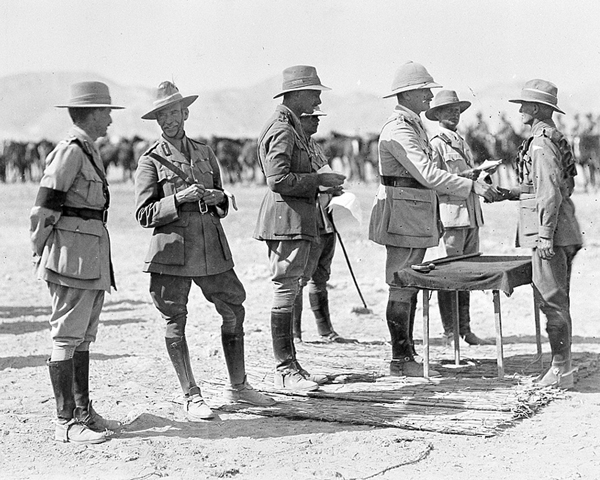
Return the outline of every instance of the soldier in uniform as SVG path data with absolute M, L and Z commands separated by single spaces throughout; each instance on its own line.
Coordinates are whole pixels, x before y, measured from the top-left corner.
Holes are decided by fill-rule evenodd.
M 189 114 L 188 106 L 197 99 L 197 95 L 183 97 L 173 83 L 166 81 L 158 86 L 153 109 L 144 115 L 143 119 L 155 119 L 162 130 L 162 136 L 141 156 L 135 176 L 136 218 L 143 228 L 155 228 L 145 262 L 144 271 L 150 273 L 150 294 L 156 307 L 166 322 L 165 342 L 167 350 L 184 394 L 184 411 L 190 421 L 213 418 L 214 414 L 205 402 L 193 374 L 185 331 L 187 320 L 187 303 L 192 282 L 199 286 L 206 299 L 213 304 L 222 318 L 221 335 L 224 354 L 231 385 L 223 392 L 227 401 L 239 401 L 261 406 L 274 404 L 272 399 L 254 390 L 247 381 L 245 369 L 244 346 L 245 290 L 233 269 L 234 263 L 220 219 L 227 215 L 230 202 L 223 189 L 217 160 L 213 152 L 206 144 L 190 139 L 185 135 L 184 124 Z
M 319 241 L 317 197 L 320 186 L 331 188 L 339 187 L 345 179 L 344 175 L 333 173 L 318 173 L 314 171 L 309 155 L 309 149 L 299 118 L 302 113 L 312 113 L 320 103 L 320 92 L 329 88 L 322 85 L 314 67 L 300 65 L 284 69 L 282 89 L 274 98 L 283 97 L 283 101 L 263 128 L 258 140 L 259 163 L 267 181 L 268 189 L 260 207 L 254 238 L 266 242 L 274 290 L 274 298 L 271 313 L 271 327 L 274 354 L 277 364 L 274 380 L 275 387 L 280 389 L 310 391 L 318 388 L 318 384 L 327 380 L 325 376 L 311 375 L 297 362 L 293 339 L 293 308 L 307 264 L 312 242 Z
M 392 357 L 389 374 L 397 376 L 423 376 L 423 365 L 416 362 L 413 341 L 414 317 L 417 299 L 417 289 L 396 285 L 393 273 L 409 265 L 421 263 L 427 248 L 438 245 L 442 227 L 439 219 L 437 193 L 450 194 L 466 200 L 472 192 L 492 200 L 498 195 L 495 189 L 489 185 L 450 173 L 437 167 L 434 161 L 432 149 L 420 118 L 420 113 L 428 110 L 433 96 L 430 89 L 440 87 L 422 65 L 410 61 L 398 68 L 392 84 L 392 92 L 383 97 L 396 97 L 398 103 L 393 113 L 383 127 L 379 139 L 379 171 L 381 182 L 374 203 L 370 219 L 369 239 L 386 247 L 386 281 L 389 286 L 389 296 L 386 312 L 386 318 L 391 337 Z
M 334 195 L 339 195 L 342 191 L 342 187 L 337 187 L 327 192 L 318 192 L 318 203 L 319 215 L 317 219 L 319 231 L 319 241 L 312 242 L 305 273 L 300 283 L 300 288 L 294 305 L 293 332 L 295 340 L 302 341 L 302 332 L 301 323 L 303 304 L 303 289 L 307 284 L 310 291 L 308 295 L 311 309 L 315 317 L 318 333 L 322 340 L 329 342 L 342 343 L 353 342 L 357 340 L 346 339 L 338 334 L 334 329 L 331 322 L 328 298 L 327 285 L 331 272 L 331 264 L 334 256 L 336 241 L 334 226 L 331 214 L 326 208 Z M 312 113 L 303 113 L 300 117 L 300 122 L 305 135 L 313 170 L 316 172 L 329 163 L 321 146 L 311 137 L 317 132 L 321 116 L 327 115 L 317 107 Z
M 106 430 L 117 430 L 120 426 L 119 422 L 103 419 L 93 408 L 89 393 L 89 349 L 97 334 L 99 319 L 105 296 L 115 285 L 110 255 L 109 236 L 106 227 L 109 193 L 105 170 L 95 140 L 105 135 L 111 122 L 111 109 L 125 108 L 112 104 L 108 87 L 102 82 L 82 82 L 72 85 L 70 103 L 58 107 L 68 109 L 73 125 L 66 140 L 61 141 L 48 156 L 35 203 L 30 215 L 32 248 L 39 278 L 46 281 L 52 298 L 51 333 L 53 347 L 48 366 L 57 408 L 56 440 L 80 444 L 93 444 L 107 441 Z
M 519 151 L 518 166 L 519 186 L 511 191 L 510 198 L 520 200 L 517 246 L 532 248 L 533 282 L 542 310 L 547 318 L 547 329 L 552 355 L 552 366 L 540 379 L 541 385 L 557 385 L 564 388 L 571 388 L 574 382 L 571 361 L 572 322 L 570 314 L 570 282 L 573 259 L 582 245 L 582 236 L 571 197 L 574 188 L 575 164 L 570 145 L 564 135 L 557 130 L 552 118 L 553 112 L 564 113 L 557 106 L 557 86 L 547 81 L 535 78 L 525 84 L 518 99 L 508 100 L 513 103 L 519 103 L 523 124 L 531 127 L 530 136 L 523 143 Z
M 457 130 L 461 114 L 472 104 L 467 101 L 460 101 L 455 91 L 449 90 L 440 90 L 433 99 L 430 109 L 425 112 L 427 119 L 439 122 L 439 132 L 431 140 L 434 161 L 439 169 L 476 181 L 480 172 L 475 167 L 473 156 L 469 146 Z M 454 196 L 451 192 L 438 194 L 441 221 L 444 227 L 443 240 L 447 255 L 451 256 L 475 253 L 479 252 L 479 229 L 484 223 L 479 197 L 472 191 L 466 199 Z M 458 291 L 459 335 L 470 345 L 488 345 L 492 342 L 481 339 L 470 330 L 470 291 Z M 454 326 L 454 314 L 456 310 L 455 292 L 447 291 L 438 291 L 438 304 L 444 330 L 444 337 L 448 342 L 453 338 Z

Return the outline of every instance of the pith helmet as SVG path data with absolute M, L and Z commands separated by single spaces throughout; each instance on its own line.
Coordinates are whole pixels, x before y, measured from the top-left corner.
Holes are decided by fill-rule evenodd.
M 393 91 L 382 98 L 389 98 L 406 91 L 429 88 L 439 88 L 443 87 L 435 82 L 423 65 L 410 61 L 397 68 L 391 89 Z
M 172 82 L 164 81 L 157 88 L 156 95 L 156 99 L 153 103 L 153 109 L 141 117 L 143 119 L 156 119 L 156 113 L 160 110 L 168 106 L 178 102 L 181 102 L 184 108 L 192 104 L 198 97 L 198 95 L 192 95 L 184 97 L 181 95 L 178 89 Z
M 311 66 L 301 65 L 289 67 L 283 71 L 282 91 L 272 98 L 276 98 L 281 96 L 288 92 L 303 90 L 318 90 L 323 91 L 332 89 L 321 84 L 321 81 L 317 74 L 316 68 Z
M 455 91 L 451 90 L 440 90 L 436 95 L 432 101 L 430 109 L 425 112 L 425 116 L 430 120 L 437 121 L 437 112 L 444 107 L 454 105 L 458 105 L 460 109 L 460 113 L 462 113 L 471 106 L 471 102 L 467 101 L 460 101 Z
M 71 87 L 71 98 L 67 105 L 56 105 L 57 108 L 101 108 L 122 109 L 126 107 L 113 105 L 111 99 L 108 86 L 102 82 L 92 81 L 74 83 Z
M 550 106 L 551 107 L 558 112 L 564 114 L 564 112 L 558 108 L 557 104 L 558 102 L 557 96 L 558 90 L 557 86 L 550 82 L 540 79 L 534 79 L 525 83 L 520 98 L 508 100 L 512 103 L 520 103 L 527 102 L 538 103 Z

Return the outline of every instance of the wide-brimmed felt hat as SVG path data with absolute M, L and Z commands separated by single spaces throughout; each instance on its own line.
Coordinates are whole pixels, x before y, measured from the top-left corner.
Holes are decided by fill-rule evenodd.
M 433 78 L 428 72 L 423 65 L 410 61 L 397 68 L 391 87 L 391 93 L 384 95 L 383 98 L 389 98 L 406 91 L 430 88 L 441 88 L 442 86 L 434 82 Z
M 311 66 L 303 65 L 296 65 L 298 66 L 287 67 L 283 72 L 282 90 L 272 98 L 277 98 L 289 92 L 303 90 L 319 90 L 321 91 L 332 90 L 328 87 L 322 85 L 321 81 L 317 74 L 316 68 Z
M 314 108 L 313 112 L 309 113 L 303 113 L 299 116 L 302 117 L 306 117 L 325 116 L 327 115 L 325 112 L 321 111 L 319 107 L 318 106 Z
M 194 102 L 198 97 L 198 95 L 182 96 L 177 87 L 171 82 L 165 81 L 160 83 L 157 89 L 155 96 L 156 100 L 152 103 L 154 108 L 140 118 L 145 119 L 156 119 L 156 114 L 159 110 L 176 103 L 181 102 L 184 108 L 186 108 Z
M 558 90 L 557 86 L 548 81 L 540 79 L 534 79 L 525 83 L 522 89 L 520 98 L 508 100 L 512 103 L 520 103 L 527 102 L 544 104 L 551 107 L 558 112 L 564 114 L 564 112 L 558 108 L 558 100 L 557 96 Z
M 56 105 L 57 108 L 101 108 L 124 109 L 125 107 L 112 104 L 108 86 L 102 82 L 94 81 L 87 81 L 85 82 L 79 82 L 71 85 L 71 98 L 67 104 L 63 105 Z
M 440 90 L 435 96 L 431 103 L 430 109 L 425 112 L 425 116 L 430 120 L 438 120 L 437 113 L 441 108 L 449 106 L 458 105 L 460 109 L 460 113 L 462 113 L 471 106 L 471 102 L 459 100 L 455 91 L 451 90 Z

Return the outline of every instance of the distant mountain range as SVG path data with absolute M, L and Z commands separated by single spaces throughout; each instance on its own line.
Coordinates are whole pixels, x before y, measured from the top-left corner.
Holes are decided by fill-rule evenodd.
M 151 139 L 160 133 L 155 122 L 141 120 L 140 116 L 152 108 L 153 87 L 128 85 L 121 85 L 92 72 L 33 72 L 0 78 L 0 139 L 38 140 L 44 138 L 57 141 L 64 136 L 70 125 L 68 113 L 53 106 L 66 102 L 69 97 L 69 85 L 82 80 L 98 80 L 109 84 L 114 103 L 126 106 L 125 110 L 113 111 L 113 124 L 109 130 L 111 136 L 140 136 Z M 187 134 L 194 137 L 224 136 L 237 138 L 257 136 L 263 124 L 273 111 L 279 100 L 271 99 L 281 88 L 281 79 L 276 77 L 246 88 L 204 91 L 182 91 L 183 95 L 198 94 L 199 98 L 190 108 L 190 117 L 186 125 Z M 347 134 L 376 135 L 394 107 L 394 101 L 371 93 L 357 92 L 342 94 L 332 91 L 322 94 L 322 110 L 328 113 L 321 123 L 321 134 L 335 131 Z M 508 119 L 518 126 L 518 106 L 510 104 L 506 101 L 518 94 L 523 81 L 516 80 L 511 84 L 494 85 L 477 92 L 458 92 L 461 99 L 469 100 L 474 104 L 463 116 L 463 124 L 472 123 L 477 112 L 481 111 L 491 130 L 495 130 L 501 112 L 505 112 Z M 600 112 L 600 100 L 597 84 L 571 92 L 559 91 L 559 106 L 569 114 L 565 119 L 568 124 L 573 113 Z M 436 128 L 431 122 L 425 121 L 428 127 Z

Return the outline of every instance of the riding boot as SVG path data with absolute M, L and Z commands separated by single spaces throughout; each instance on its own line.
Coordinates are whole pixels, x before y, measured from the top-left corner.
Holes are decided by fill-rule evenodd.
M 411 347 L 412 355 L 417 356 L 418 355 L 414 346 L 414 341 L 413 336 L 415 319 L 416 315 L 417 299 L 416 295 L 411 298 L 410 307 L 409 335 L 409 339 Z
M 167 350 L 172 363 L 175 370 L 183 392 L 186 397 L 191 395 L 200 394 L 200 389 L 197 385 L 193 375 L 187 342 L 185 336 L 165 339 Z
M 438 303 L 440 315 L 444 331 L 444 335 L 447 337 L 451 336 L 454 330 L 455 295 L 455 292 L 449 291 L 444 291 L 440 290 L 437 294 L 438 298 Z
M 538 382 L 544 386 L 553 385 L 567 389 L 572 388 L 574 384 L 574 379 L 573 374 L 576 369 L 572 369 L 571 356 L 571 337 L 568 323 L 561 325 L 548 325 L 547 330 L 552 353 L 552 363 L 550 368 L 546 373 Z
M 245 369 L 244 338 L 244 333 L 234 334 L 222 332 L 221 336 L 224 354 L 230 380 L 230 385 L 224 389 L 224 397 L 226 401 L 248 403 L 257 406 L 269 406 L 275 403 L 273 399 L 254 390 L 247 380 Z
M 224 355 L 231 384 L 234 385 L 242 384 L 245 380 L 246 374 L 245 369 L 244 338 L 244 334 L 234 334 L 222 332 L 221 336 Z
M 271 327 L 273 350 L 277 365 L 277 370 L 285 370 L 291 366 L 295 359 L 295 350 L 292 337 L 293 321 L 293 312 L 287 311 L 271 311 Z
M 302 341 L 302 331 L 301 324 L 303 304 L 303 293 L 301 288 L 295 299 L 293 310 L 293 336 L 294 340 Z
M 95 444 L 105 442 L 108 438 L 102 433 L 91 430 L 87 425 L 75 418 L 76 406 L 73 390 L 74 376 L 74 372 L 73 359 L 58 361 L 48 361 L 49 372 L 56 402 L 58 422 L 55 429 L 55 440 L 67 443 L 90 444 Z
M 312 311 L 315 317 L 318 333 L 320 336 L 324 337 L 328 336 L 334 332 L 331 324 L 327 292 L 309 293 L 309 299 Z
M 182 389 L 184 393 L 184 402 L 183 409 L 189 420 L 195 421 L 213 418 L 214 414 L 204 401 L 200 389 L 197 385 L 193 375 L 186 338 L 183 337 L 165 338 L 166 345 L 168 353 L 177 375 Z
M 76 408 L 74 415 L 81 422 L 94 431 L 103 432 L 107 430 L 113 431 L 117 431 L 121 429 L 122 425 L 119 421 L 109 420 L 104 418 L 93 409 L 92 402 L 89 397 L 89 366 L 90 358 L 89 351 L 75 351 L 73 358 L 74 373 L 73 378 L 73 389 Z
M 73 413 L 76 406 L 73 390 L 73 379 L 74 373 L 73 359 L 58 361 L 48 361 L 49 372 L 56 402 L 57 412 L 57 416 L 60 422 L 69 422 L 73 417 Z

